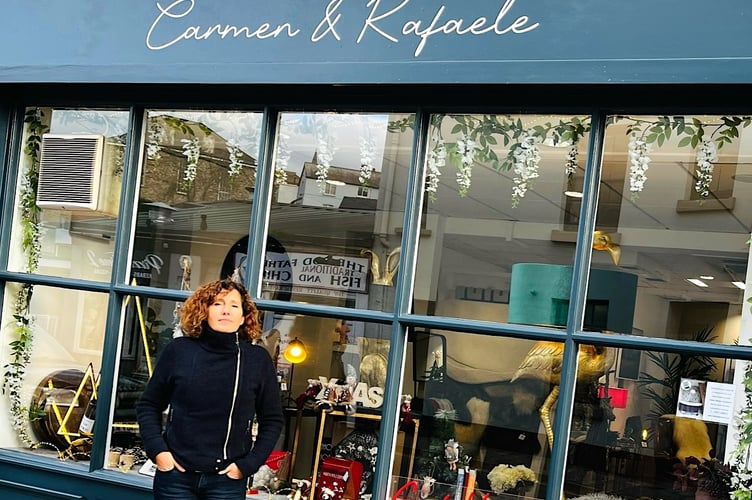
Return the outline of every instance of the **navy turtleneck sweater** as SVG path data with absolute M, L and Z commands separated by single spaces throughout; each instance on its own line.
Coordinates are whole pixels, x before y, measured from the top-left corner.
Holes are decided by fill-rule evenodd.
M 283 425 L 283 419 L 279 389 L 271 358 L 265 349 L 238 338 L 237 334 L 219 333 L 206 327 L 200 338 L 184 337 L 173 339 L 162 352 L 144 392 L 136 405 L 137 417 L 145 451 L 153 461 L 159 452 L 170 451 L 178 463 L 190 471 L 216 473 L 234 461 L 246 477 L 255 473 L 273 450 Z M 258 433 L 256 442 L 252 449 L 251 428 L 255 416 L 258 422 Z M 170 410 L 166 428 L 162 428 L 162 412 L 169 406 Z

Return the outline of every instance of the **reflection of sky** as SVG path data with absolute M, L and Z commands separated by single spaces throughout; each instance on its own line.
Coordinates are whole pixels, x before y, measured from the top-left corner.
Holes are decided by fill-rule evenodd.
M 290 150 L 290 158 L 288 169 L 299 174 L 302 172 L 303 163 L 311 161 L 317 149 L 317 131 L 321 131 L 326 136 L 331 138 L 334 145 L 333 157 L 331 162 L 332 166 L 359 170 L 361 165 L 361 140 L 371 141 L 375 145 L 372 165 L 377 172 L 381 172 L 388 125 L 391 116 L 378 114 L 305 114 L 283 113 L 281 117 L 280 125 L 281 133 L 288 136 L 288 146 Z
M 282 113 L 280 121 L 280 132 L 288 137 L 286 143 L 291 157 L 287 165 L 288 170 L 301 174 L 304 163 L 312 160 L 318 148 L 318 137 L 326 137 L 333 148 L 332 166 L 359 170 L 361 165 L 361 151 L 363 140 L 373 148 L 372 165 L 377 172 L 381 172 L 390 115 L 378 114 L 290 113 Z M 260 112 L 172 111 L 150 111 L 150 116 L 165 115 L 205 124 L 226 141 L 238 144 L 245 153 L 257 158 L 263 117 Z M 128 125 L 128 111 L 77 110 L 54 110 L 51 120 L 51 133 L 100 134 L 110 137 L 126 134 Z
M 109 137 L 114 137 L 126 134 L 128 126 L 128 111 L 76 110 L 59 110 L 57 109 L 53 111 L 51 119 L 50 132 L 57 134 L 99 134 Z

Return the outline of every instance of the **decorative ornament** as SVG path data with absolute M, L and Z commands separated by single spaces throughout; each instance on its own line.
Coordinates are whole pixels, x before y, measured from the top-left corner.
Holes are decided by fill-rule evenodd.
M 712 140 L 703 140 L 698 149 L 696 157 L 697 164 L 695 190 L 703 200 L 710 195 L 710 186 L 712 182 L 714 165 L 718 160 L 716 145 Z
M 461 446 L 456 440 L 452 438 L 447 441 L 444 446 L 444 454 L 450 470 L 456 470 L 459 459 L 461 452 Z
M 372 279 L 373 284 L 388 286 L 393 286 L 393 278 L 397 271 L 399 266 L 399 255 L 401 251 L 401 247 L 396 247 L 387 255 L 383 270 L 381 269 L 379 256 L 376 253 L 369 249 L 361 249 L 360 254 L 363 255 L 370 255 Z
M 651 158 L 647 155 L 650 151 L 650 146 L 642 137 L 641 139 L 634 135 L 630 137 L 629 146 L 630 172 L 630 187 L 631 197 L 633 201 L 637 199 L 639 193 L 643 191 L 645 183 L 647 179 L 646 174 Z
M 621 249 L 619 245 L 613 242 L 610 234 L 604 231 L 598 230 L 594 232 L 592 248 L 596 250 L 608 251 L 610 254 L 615 265 L 618 265 L 621 253 Z

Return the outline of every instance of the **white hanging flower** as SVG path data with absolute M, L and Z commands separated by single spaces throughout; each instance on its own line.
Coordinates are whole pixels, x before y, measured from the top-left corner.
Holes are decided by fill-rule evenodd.
M 464 134 L 462 139 L 457 141 L 457 152 L 460 157 L 460 164 L 458 173 L 456 175 L 459 188 L 458 192 L 460 196 L 466 196 L 471 184 L 472 169 L 474 161 L 474 156 L 476 147 L 476 143 Z
M 695 185 L 695 189 L 702 199 L 709 197 L 710 192 L 710 186 L 713 176 L 714 163 L 718 161 L 716 145 L 712 140 L 703 140 L 696 154 L 697 168 L 696 172 L 697 178 Z
M 160 152 L 162 148 L 161 144 L 164 138 L 164 130 L 159 122 L 155 120 L 151 120 L 149 124 L 149 131 L 148 129 L 149 140 L 146 147 L 147 157 L 150 160 L 157 160 L 161 158 Z
M 447 151 L 444 141 L 436 132 L 432 139 L 435 147 L 428 153 L 427 164 L 426 186 L 425 190 L 430 201 L 435 201 L 442 168 L 446 165 Z
M 542 141 L 539 136 L 529 134 L 527 131 L 523 131 L 520 137 L 520 141 L 515 149 L 513 153 L 514 160 L 513 169 L 515 176 L 513 179 L 512 196 L 512 206 L 516 208 L 521 200 L 532 186 L 534 179 L 539 178 L 539 163 L 541 159 L 538 144 Z
M 328 127 L 324 126 L 317 126 L 316 132 L 317 144 L 317 166 L 316 171 L 317 183 L 322 194 L 325 189 L 325 183 L 328 177 L 328 173 L 334 154 L 333 138 L 329 132 Z
M 275 160 L 274 183 L 276 186 L 287 184 L 287 168 L 291 154 L 288 142 L 290 136 L 284 133 L 279 133 L 279 140 L 277 148 L 277 155 Z
M 229 160 L 228 172 L 231 179 L 237 176 L 241 173 L 243 166 L 240 159 L 244 154 L 237 142 L 233 140 L 228 141 L 227 145 Z
M 198 138 L 194 137 L 190 139 L 180 139 L 183 144 L 182 149 L 182 153 L 187 159 L 183 180 L 186 185 L 190 185 L 195 180 L 200 153 L 200 147 Z
M 574 144 L 570 147 L 565 164 L 565 174 L 569 177 L 576 173 L 577 167 L 578 153 L 578 149 L 576 144 Z
M 643 191 L 645 183 L 647 179 L 646 174 L 650 161 L 648 154 L 650 151 L 650 146 L 644 139 L 632 136 L 629 142 L 630 176 L 630 190 L 632 194 L 632 198 L 635 199 L 639 193 Z
M 360 140 L 360 155 L 361 167 L 359 177 L 360 184 L 364 185 L 369 181 L 374 170 L 373 162 L 375 157 L 376 145 L 374 138 L 372 137 L 365 138 L 361 137 Z

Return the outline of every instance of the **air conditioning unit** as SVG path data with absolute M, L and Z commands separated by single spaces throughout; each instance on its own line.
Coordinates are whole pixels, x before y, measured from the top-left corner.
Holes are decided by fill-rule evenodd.
M 101 186 L 104 143 L 104 135 L 56 134 L 44 134 L 42 139 L 37 198 L 37 205 L 42 208 L 48 208 L 72 210 L 98 210 Z

